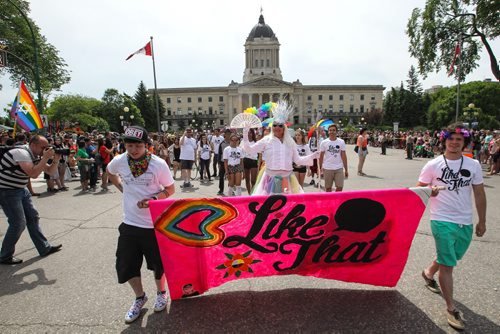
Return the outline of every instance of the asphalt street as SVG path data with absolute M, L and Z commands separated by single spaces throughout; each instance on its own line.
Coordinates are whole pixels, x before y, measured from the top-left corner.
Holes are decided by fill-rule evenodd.
M 143 268 L 145 290 L 151 298 L 139 319 L 131 325 L 125 325 L 123 318 L 134 298 L 129 285 L 118 285 L 115 272 L 115 254 L 118 232 L 122 214 L 121 194 L 112 187 L 110 191 L 81 194 L 77 179 L 69 183 L 70 191 L 53 194 L 44 193 L 46 186 L 40 178 L 32 183 L 43 195 L 33 200 L 40 213 L 42 229 L 51 243 L 63 243 L 63 250 L 44 258 L 39 257 L 26 231 L 17 244 L 15 256 L 24 260 L 23 264 L 12 266 L 0 265 L 0 333 L 111 333 L 124 332 L 241 333 L 318 332 L 341 333 L 451 333 L 456 332 L 446 323 L 444 300 L 424 287 L 421 271 L 434 257 L 434 244 L 430 229 L 427 210 L 422 218 L 411 248 L 409 258 L 401 279 L 395 288 L 385 288 L 300 276 L 285 276 L 236 280 L 211 290 L 203 296 L 172 302 L 165 312 L 153 313 L 155 287 L 152 274 Z M 487 218 L 487 232 L 483 238 L 475 237 L 467 254 L 455 270 L 455 299 L 467 322 L 466 333 L 500 333 L 500 176 L 484 176 L 488 203 Z M 356 175 L 357 158 L 352 146 L 348 146 L 349 179 L 345 183 L 345 191 L 371 189 L 413 187 L 416 183 L 418 174 L 428 159 L 405 160 L 403 150 L 388 150 L 388 156 L 379 155 L 379 149 L 371 148 L 364 169 L 368 176 L 362 177 Z M 194 188 L 183 191 L 177 181 L 175 198 L 202 197 L 215 197 L 218 190 L 218 179 L 211 183 L 203 184 L 193 180 Z M 3 239 L 7 225 L 3 210 L 0 214 L 0 238 Z M 320 191 L 308 184 L 305 192 Z

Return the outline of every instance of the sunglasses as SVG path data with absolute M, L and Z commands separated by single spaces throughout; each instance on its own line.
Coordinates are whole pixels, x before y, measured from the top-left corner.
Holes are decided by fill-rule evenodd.
M 285 126 L 282 124 L 273 124 L 273 127 L 277 127 L 282 128 Z

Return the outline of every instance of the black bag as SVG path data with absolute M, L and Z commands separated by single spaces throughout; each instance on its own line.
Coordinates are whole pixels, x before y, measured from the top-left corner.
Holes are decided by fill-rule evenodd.
M 96 164 L 99 165 L 101 165 L 103 162 L 102 156 L 101 156 L 99 152 L 98 151 L 95 155 L 94 159 Z
M 359 146 L 356 145 L 354 148 L 354 150 L 357 154 L 359 150 Z

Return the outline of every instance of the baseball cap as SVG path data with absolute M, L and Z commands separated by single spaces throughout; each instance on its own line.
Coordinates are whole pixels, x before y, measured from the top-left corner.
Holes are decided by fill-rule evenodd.
M 142 127 L 138 126 L 129 126 L 125 131 L 123 136 L 122 137 L 125 142 L 131 141 L 136 142 L 142 142 L 147 143 L 148 141 L 148 134 L 147 130 Z

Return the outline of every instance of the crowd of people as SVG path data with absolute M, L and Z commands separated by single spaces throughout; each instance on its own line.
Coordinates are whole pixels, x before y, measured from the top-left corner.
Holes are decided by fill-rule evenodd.
M 354 144 L 358 160 L 357 176 L 365 176 L 364 163 L 369 151 L 379 146 L 384 156 L 388 147 L 406 149 L 406 159 L 417 157 L 433 158 L 436 153 L 441 154 L 425 165 L 418 180 L 418 186 L 432 186 L 431 213 L 431 225 L 436 244 L 437 258 L 421 273 L 426 285 L 431 291 L 442 294 L 446 302 L 448 324 L 457 329 L 464 328 L 463 320 L 453 301 L 453 269 L 466 252 L 472 238 L 472 208 L 471 193 L 475 196 L 479 222 L 476 226 L 476 236 L 483 236 L 486 230 L 486 201 L 481 164 L 488 164 L 490 176 L 499 173 L 500 137 L 498 132 L 478 130 L 469 131 L 458 125 L 439 132 L 406 132 L 368 131 L 365 127 L 356 132 L 341 131 L 335 124 L 306 133 L 305 129 L 288 130 L 287 119 L 291 109 L 285 108 L 273 111 L 274 121 L 269 127 L 259 129 L 241 126 L 241 132 L 231 129 L 198 132 L 188 127 L 182 134 L 149 135 L 145 129 L 138 126 L 129 126 L 121 137 L 109 132 L 78 135 L 63 133 L 47 136 L 18 134 L 15 139 L 2 135 L 2 147 L 16 147 L 4 149 L 0 162 L 0 204 L 7 217 L 9 227 L 3 241 L 0 256 L 0 264 L 17 264 L 23 261 L 14 257 L 15 245 L 25 227 L 29 229 L 32 240 L 42 257 L 61 250 L 62 245 L 51 245 L 43 235 L 38 222 L 38 215 L 30 197 L 37 195 L 29 185 L 30 178 L 36 178 L 44 171 L 48 192 L 67 191 L 66 182 L 73 177 L 79 177 L 82 193 L 95 191 L 100 179 L 102 192 L 106 192 L 110 182 L 123 194 L 124 219 L 119 228 L 116 268 L 119 283 L 129 283 L 135 295 L 134 302 L 124 318 L 127 323 L 135 322 L 147 300 L 142 284 L 140 270 L 144 256 L 154 274 L 157 291 L 154 310 L 159 312 L 165 309 L 167 302 L 164 272 L 148 210 L 150 200 L 169 198 L 175 191 L 174 181 L 179 172 L 183 190 L 193 188 L 191 181 L 198 177 L 200 183 L 209 183 L 218 178 L 220 196 L 242 196 L 242 180 L 249 195 L 262 195 L 303 193 L 306 175 L 311 177 L 310 185 L 320 185 L 323 178 L 325 191 L 343 191 L 345 179 L 349 177 L 346 143 Z M 448 189 L 439 191 L 438 185 Z M 439 283 L 433 278 L 437 273 Z
M 162 158 L 173 172 L 174 181 L 179 175 L 183 183 L 180 188 L 193 188 L 191 181 L 196 179 L 201 183 L 209 184 L 218 178 L 219 186 L 218 196 L 241 194 L 242 181 L 248 194 L 252 193 L 259 172 L 264 165 L 263 153 L 243 149 L 243 135 L 232 129 L 219 129 L 204 131 L 187 128 L 183 133 L 174 133 L 159 135 L 154 134 L 147 143 L 148 151 Z M 48 191 L 53 193 L 69 190 L 65 183 L 75 177 L 80 178 L 81 192 L 95 192 L 100 181 L 102 191 L 108 191 L 108 181 L 106 167 L 113 157 L 125 151 L 123 140 L 117 133 L 106 132 L 101 134 L 94 132 L 81 135 L 62 133 L 46 136 L 50 146 L 63 151 L 58 170 L 52 175 L 44 173 Z M 337 139 L 342 140 L 346 144 L 355 144 L 358 148 L 355 153 L 358 157 L 357 176 L 365 176 L 363 169 L 368 150 L 373 151 L 380 149 L 380 154 L 385 155 L 388 148 L 406 150 L 406 159 L 421 158 L 431 158 L 444 152 L 444 144 L 439 131 L 369 131 L 364 128 L 357 132 L 347 132 L 335 127 Z M 470 130 L 470 143 L 464 149 L 464 155 L 475 159 L 488 167 L 488 175 L 498 174 L 500 170 L 500 132 L 491 130 Z M 311 133 L 299 127 L 291 137 L 285 136 L 286 142 L 292 139 L 300 157 L 317 152 L 324 140 L 329 138 L 329 128 L 321 128 Z M 310 165 L 292 163 L 292 169 L 300 187 L 304 188 L 304 182 L 318 187 L 323 177 L 328 181 L 318 163 L 318 155 Z M 266 129 L 250 129 L 249 142 L 254 145 L 267 135 L 274 133 L 272 125 Z M 2 145 L 14 145 L 26 144 L 29 139 L 23 132 L 12 138 L 5 133 L 2 136 Z M 234 140 L 241 150 L 228 150 L 230 155 L 224 158 L 224 151 Z M 41 195 L 29 187 L 32 196 Z M 242 163 L 236 173 L 234 165 Z M 311 178 L 306 182 L 306 176 Z M 226 185 L 230 191 L 226 192 Z

